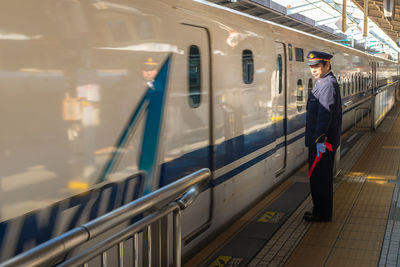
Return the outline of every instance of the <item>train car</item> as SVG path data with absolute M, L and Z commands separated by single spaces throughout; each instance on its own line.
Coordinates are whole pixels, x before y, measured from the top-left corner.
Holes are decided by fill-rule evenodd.
M 2 123 L 0 150 L 0 261 L 9 258 L 176 180 L 201 168 L 209 168 L 212 172 L 212 179 L 197 201 L 183 213 L 184 254 L 188 256 L 217 232 L 250 207 L 306 162 L 307 155 L 304 140 L 306 105 L 308 95 L 315 82 L 304 59 L 308 51 L 317 50 L 333 53 L 332 70 L 341 85 L 343 112 L 343 131 L 349 128 L 360 118 L 373 110 L 375 128 L 393 105 L 397 88 L 398 64 L 339 44 L 203 1 L 154 1 L 134 0 L 84 1 L 72 0 L 38 1 L 7 0 L 2 3 L 0 26 L 0 45 L 2 49 L 0 65 L 0 116 Z M 159 71 L 167 63 L 169 67 L 168 75 L 162 79 L 161 94 L 154 96 L 154 79 L 161 75 Z M 135 174 L 139 171 L 146 171 L 144 180 Z

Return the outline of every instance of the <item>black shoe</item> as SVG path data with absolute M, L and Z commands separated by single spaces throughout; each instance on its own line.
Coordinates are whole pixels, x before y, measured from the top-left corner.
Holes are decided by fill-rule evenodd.
M 308 215 L 304 215 L 303 218 L 305 220 L 308 222 L 327 222 L 331 221 L 331 218 L 321 217 L 322 216 Z

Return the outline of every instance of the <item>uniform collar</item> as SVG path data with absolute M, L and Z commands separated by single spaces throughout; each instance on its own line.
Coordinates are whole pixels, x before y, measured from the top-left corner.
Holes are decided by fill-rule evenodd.
M 331 71 L 330 71 L 321 78 L 324 78 L 331 74 L 333 72 Z
M 317 79 L 317 81 L 323 80 L 325 78 L 333 72 L 330 71 L 327 73 L 322 77 Z

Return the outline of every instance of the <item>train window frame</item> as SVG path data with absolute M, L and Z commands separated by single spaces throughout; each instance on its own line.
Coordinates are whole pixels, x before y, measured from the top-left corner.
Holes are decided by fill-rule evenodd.
M 355 82 L 356 80 L 355 93 L 357 93 L 359 92 L 359 75 L 360 74 L 356 73 L 356 78 Z
M 347 81 L 346 77 L 343 76 L 342 83 L 342 96 L 345 96 L 346 94 L 346 81 Z
M 281 54 L 277 54 L 276 68 L 277 72 L 278 86 L 278 93 L 281 94 L 283 90 L 283 58 Z
M 296 98 L 296 104 L 297 110 L 299 113 L 302 109 L 304 101 L 304 89 L 302 79 L 298 79 L 297 82 L 296 93 L 297 91 Z
M 310 94 L 313 88 L 313 79 L 311 78 L 309 78 L 308 83 L 308 96 Z
M 292 61 L 293 57 L 293 51 L 292 44 L 288 44 L 288 57 L 289 61 Z
M 303 48 L 295 47 L 295 58 L 297 62 L 304 62 L 304 50 Z
M 254 79 L 254 59 L 252 51 L 249 49 L 244 49 L 242 52 L 242 75 L 243 81 L 245 84 L 249 84 L 253 83 Z
M 188 98 L 189 106 L 193 109 L 198 108 L 201 103 L 202 80 L 201 79 L 201 57 L 200 48 L 196 45 L 189 45 L 188 60 Z M 196 52 L 197 49 L 197 54 Z
M 368 78 L 366 74 L 364 74 L 364 80 L 363 91 L 365 92 L 367 89 L 368 82 Z

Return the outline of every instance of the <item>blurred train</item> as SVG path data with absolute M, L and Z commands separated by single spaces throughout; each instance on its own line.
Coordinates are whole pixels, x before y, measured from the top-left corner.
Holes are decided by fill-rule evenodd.
M 332 70 L 341 86 L 344 131 L 371 110 L 373 128 L 377 126 L 394 104 L 398 90 L 399 64 L 390 60 L 373 56 L 348 47 L 203 1 L 90 0 L 86 1 L 72 0 L 38 1 L 8 0 L 2 2 L 0 13 L 0 115 L 2 127 L 0 138 L 0 261 L 7 259 L 199 169 L 208 167 L 212 172 L 212 179 L 197 201 L 183 214 L 184 253 L 188 255 L 205 240 L 251 206 L 305 162 L 308 154 L 304 144 L 305 117 L 307 97 L 315 82 L 305 61 L 305 56 L 310 49 L 333 53 Z M 146 98 L 167 59 L 170 65 L 161 99 Z M 149 104 L 136 120 L 131 120 L 145 97 Z M 136 181 L 133 174 L 144 168 L 148 171 L 145 181 Z

